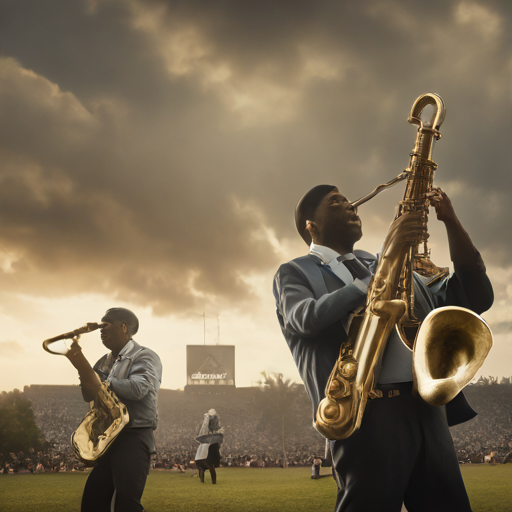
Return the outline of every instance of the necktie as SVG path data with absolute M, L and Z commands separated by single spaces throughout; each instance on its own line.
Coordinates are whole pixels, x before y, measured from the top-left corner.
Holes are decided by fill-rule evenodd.
M 343 255 L 337 258 L 337 259 L 342 262 L 352 275 L 354 279 L 358 279 L 362 281 L 366 278 L 371 276 L 371 272 L 361 263 L 355 258 L 351 259 L 343 259 Z

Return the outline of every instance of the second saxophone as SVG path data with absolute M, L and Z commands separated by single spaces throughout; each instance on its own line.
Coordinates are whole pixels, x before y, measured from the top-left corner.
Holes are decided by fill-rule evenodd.
M 492 333 L 484 320 L 470 310 L 453 306 L 435 309 L 422 323 L 415 315 L 414 288 L 414 272 L 425 279 L 428 285 L 433 285 L 448 274 L 448 269 L 435 266 L 429 258 L 427 223 L 434 175 L 437 165 L 432 159 L 433 143 L 441 138 L 440 127 L 445 117 L 445 106 L 441 97 L 433 93 L 426 93 L 417 98 L 412 107 L 408 121 L 418 126 L 416 141 L 410 156 L 409 167 L 398 177 L 352 204 L 359 206 L 384 189 L 407 178 L 406 189 L 395 220 L 407 213 L 413 214 L 416 224 L 413 238 L 406 241 L 405 250 L 397 250 L 397 245 L 404 246 L 403 240 L 398 240 L 393 224 L 387 236 L 369 289 L 364 313 L 352 318 L 347 341 L 342 344 L 338 359 L 332 371 L 325 390 L 325 397 L 318 406 L 315 427 L 327 439 L 345 439 L 354 433 L 361 425 L 367 400 L 379 396 L 380 391 L 375 389 L 376 378 L 375 369 L 382 355 L 391 331 L 395 329 L 407 347 L 414 350 L 414 386 L 424 400 L 432 405 L 442 405 L 451 400 L 473 377 L 482 364 L 492 345 Z M 421 114 L 429 104 L 435 109 L 430 121 L 422 121 Z M 442 353 L 445 347 L 452 342 L 451 357 Z

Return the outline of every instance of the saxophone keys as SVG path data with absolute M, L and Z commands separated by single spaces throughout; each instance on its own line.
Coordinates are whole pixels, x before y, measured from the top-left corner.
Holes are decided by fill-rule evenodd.
M 334 400 L 339 400 L 345 397 L 350 395 L 350 386 L 347 381 L 341 378 L 337 377 L 332 380 L 331 385 L 329 391 L 329 396 Z
M 330 422 L 339 420 L 340 414 L 340 408 L 337 403 L 333 401 L 333 402 L 328 403 L 323 410 L 323 415 L 324 421 Z
M 356 376 L 357 372 L 358 364 L 355 359 L 348 359 L 350 360 L 340 361 L 339 368 L 339 372 L 344 379 L 351 380 Z

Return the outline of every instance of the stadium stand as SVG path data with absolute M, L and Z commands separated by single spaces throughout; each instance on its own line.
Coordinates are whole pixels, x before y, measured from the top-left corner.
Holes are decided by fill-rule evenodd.
M 216 408 L 225 429 L 225 441 L 222 447 L 222 466 L 278 467 L 283 464 L 282 442 L 278 428 L 267 423 L 259 387 L 250 387 L 219 394 L 187 393 L 181 390 L 161 389 L 159 393 L 159 426 L 155 433 L 158 453 L 152 467 L 166 469 L 191 467 L 197 446 L 194 438 L 204 412 L 211 408 Z M 512 384 L 505 378 L 500 385 L 496 379 L 486 378 L 465 388 L 465 394 L 478 415 L 475 419 L 451 429 L 460 463 L 499 463 L 512 462 Z M 73 456 L 69 441 L 70 436 L 89 408 L 83 400 L 78 386 L 49 386 L 33 385 L 24 387 L 24 395 L 31 400 L 36 421 L 50 447 L 48 452 L 36 454 L 4 454 L 0 464 L 3 469 L 7 463 L 10 472 L 16 467 L 27 468 L 31 463 L 33 472 L 39 462 L 47 469 L 59 470 L 84 469 Z M 324 454 L 324 441 L 311 425 L 311 405 L 302 387 L 295 401 L 285 442 L 289 465 L 310 465 L 314 454 Z

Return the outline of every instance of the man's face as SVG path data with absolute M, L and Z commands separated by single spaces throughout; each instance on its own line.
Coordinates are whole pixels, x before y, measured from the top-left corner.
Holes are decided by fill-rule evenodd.
M 337 189 L 333 189 L 322 201 L 315 212 L 314 218 L 314 222 L 317 228 L 320 238 L 325 241 L 334 239 L 346 241 L 352 244 L 358 241 L 362 236 L 362 224 L 356 210 L 347 199 Z
M 121 322 L 113 320 L 103 320 L 101 330 L 101 339 L 105 347 L 113 351 L 120 350 L 130 338 L 127 332 L 126 325 Z

